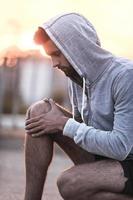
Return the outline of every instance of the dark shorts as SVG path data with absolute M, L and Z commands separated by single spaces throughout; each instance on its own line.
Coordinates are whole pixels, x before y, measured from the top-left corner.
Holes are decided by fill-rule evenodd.
M 125 184 L 125 187 L 122 193 L 124 194 L 131 195 L 133 196 L 133 160 L 125 160 L 123 161 L 119 161 L 122 167 L 124 172 L 124 176 L 128 178 Z M 108 158 L 101 156 L 96 155 L 96 157 L 95 155 L 96 160 L 108 159 Z

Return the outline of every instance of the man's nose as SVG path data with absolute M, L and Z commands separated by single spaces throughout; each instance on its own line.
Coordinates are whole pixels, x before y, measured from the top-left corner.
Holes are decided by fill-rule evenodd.
M 52 58 L 53 67 L 55 68 L 59 66 L 59 62 L 56 58 Z
M 58 64 L 54 65 L 53 64 L 53 68 L 56 68 L 60 65 Z

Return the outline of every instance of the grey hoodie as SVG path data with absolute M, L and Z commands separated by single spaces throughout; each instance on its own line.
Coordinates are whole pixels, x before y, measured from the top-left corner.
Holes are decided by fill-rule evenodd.
M 54 18 L 41 26 L 47 33 L 51 39 L 61 51 L 73 67 L 83 79 L 83 87 L 81 87 L 69 79 L 69 92 L 73 110 L 73 117 L 68 120 L 63 130 L 63 134 L 73 139 L 77 145 L 81 146 L 84 149 L 93 154 L 100 155 L 118 160 L 133 159 L 133 62 L 127 59 L 117 57 L 102 48 L 101 48 L 99 39 L 95 30 L 91 23 L 87 19 L 80 15 L 75 13 L 68 13 Z M 79 123 L 74 118 L 80 115 L 82 116 L 83 123 Z

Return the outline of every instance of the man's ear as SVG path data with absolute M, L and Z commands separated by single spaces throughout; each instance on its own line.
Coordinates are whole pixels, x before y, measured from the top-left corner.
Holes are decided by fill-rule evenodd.
M 43 28 L 39 27 L 38 28 L 38 29 L 35 33 L 33 39 L 35 42 L 35 43 L 40 45 L 43 44 L 49 40 L 51 39 L 49 37 Z

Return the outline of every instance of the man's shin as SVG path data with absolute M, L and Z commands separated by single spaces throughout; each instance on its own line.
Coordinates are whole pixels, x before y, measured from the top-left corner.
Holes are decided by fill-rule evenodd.
M 32 136 L 27 135 L 26 137 L 25 144 L 25 157 L 26 177 L 26 183 L 25 200 L 41 200 L 42 192 L 43 192 L 43 188 L 47 172 L 48 167 L 51 161 L 53 153 L 53 143 L 51 139 L 47 136 L 35 138 L 30 137 Z

